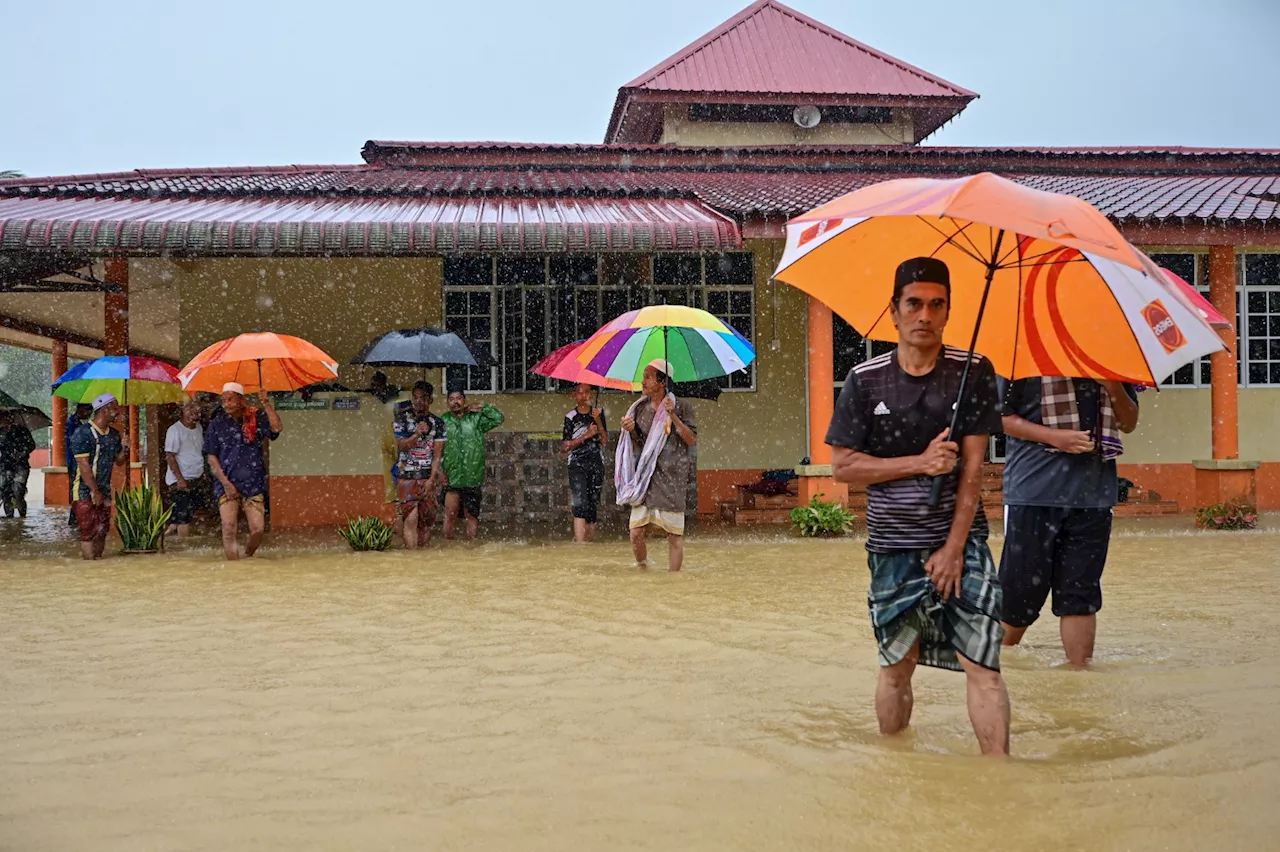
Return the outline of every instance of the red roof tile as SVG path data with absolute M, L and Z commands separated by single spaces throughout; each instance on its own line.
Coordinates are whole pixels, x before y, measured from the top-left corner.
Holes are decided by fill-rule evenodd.
M 1280 153 L 1181 149 L 965 149 L 959 148 L 685 149 L 660 147 L 370 143 L 365 154 L 376 162 L 357 165 L 160 170 L 0 181 L 0 250 L 55 247 L 91 253 L 130 251 L 395 254 L 476 249 L 582 250 L 589 245 L 600 250 L 701 249 L 736 243 L 737 228 L 711 210 L 738 217 L 793 215 L 876 181 L 905 176 L 949 176 L 991 170 L 1037 188 L 1078 195 L 1120 223 L 1177 220 L 1280 222 Z
M 758 0 L 739 14 L 627 84 L 623 88 L 659 91 L 855 95 L 906 97 L 957 97 L 972 99 L 978 95 L 870 47 L 774 0 Z

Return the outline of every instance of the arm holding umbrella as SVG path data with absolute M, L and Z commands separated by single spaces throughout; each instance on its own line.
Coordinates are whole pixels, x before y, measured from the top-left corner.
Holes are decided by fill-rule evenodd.
M 283 431 L 283 423 L 278 413 L 274 408 L 265 390 L 260 390 L 258 394 L 259 399 L 263 411 L 266 415 L 269 424 L 270 436 L 273 439 L 279 436 Z

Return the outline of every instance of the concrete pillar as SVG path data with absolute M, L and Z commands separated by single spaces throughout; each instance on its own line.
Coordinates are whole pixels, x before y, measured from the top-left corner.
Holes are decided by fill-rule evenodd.
M 44 506 L 64 506 L 69 504 L 70 498 L 68 465 L 74 465 L 74 460 L 66 459 L 66 422 L 68 418 L 68 400 L 54 395 L 51 401 L 51 416 L 52 422 L 50 456 L 50 466 L 44 469 Z M 57 380 L 68 368 L 68 351 L 66 341 L 55 340 L 52 349 L 51 381 Z
M 1235 459 L 1239 458 L 1238 399 L 1238 372 L 1235 333 L 1229 330 L 1219 330 L 1229 350 L 1211 355 L 1212 455 L 1214 459 Z M 1236 293 L 1237 277 L 1235 248 L 1231 246 L 1211 246 L 1209 258 L 1210 300 L 1214 307 L 1235 327 L 1238 321 L 1236 314 Z
M 830 307 L 809 296 L 807 304 L 807 393 L 809 428 L 808 444 L 810 465 L 796 468 L 798 476 L 798 501 L 804 505 L 817 495 L 826 501 L 848 504 L 848 487 L 835 481 L 831 474 L 831 452 L 825 438 L 834 410 L 834 359 L 833 316 Z
M 65 455 L 66 423 L 68 416 L 68 399 L 53 395 L 51 405 L 52 432 L 51 443 L 51 467 L 65 467 L 68 462 Z M 53 345 L 51 354 L 52 358 L 51 381 L 55 381 L 68 370 L 68 349 L 66 341 L 56 340 Z
M 129 300 L 128 295 L 129 273 L 128 260 L 124 258 L 107 258 L 105 262 L 105 281 L 109 284 L 117 285 L 121 288 L 119 292 L 108 291 L 104 295 L 104 324 L 103 347 L 104 355 L 127 355 L 129 347 Z
M 1238 371 L 1235 333 L 1231 330 L 1219 330 L 1230 350 L 1211 355 L 1212 459 L 1194 461 L 1197 507 L 1203 507 L 1223 503 L 1237 502 L 1256 507 L 1256 477 L 1260 462 L 1239 459 Z M 1235 246 L 1211 246 L 1209 256 L 1210 302 L 1235 327 L 1239 320 L 1236 310 L 1237 261 Z

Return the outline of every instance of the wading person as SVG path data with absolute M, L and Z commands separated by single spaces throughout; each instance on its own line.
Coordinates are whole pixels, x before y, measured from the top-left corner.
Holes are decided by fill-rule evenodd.
M 195 510 L 204 508 L 207 483 L 205 479 L 204 430 L 200 422 L 201 407 L 192 399 L 182 405 L 179 421 L 171 425 L 166 433 L 164 448 L 166 463 L 165 481 L 169 489 L 172 503 L 171 523 L 165 534 L 188 537 Z
M 14 516 L 25 519 L 27 512 L 27 494 L 30 471 L 30 457 L 35 448 L 35 443 L 30 431 L 17 413 L 2 411 L 0 415 L 0 498 L 5 519 Z
M 436 498 L 443 480 L 443 466 L 440 461 L 445 445 L 445 427 L 443 422 L 429 410 L 433 397 L 433 386 L 425 381 L 418 381 L 413 387 L 410 400 L 398 404 L 394 411 L 394 430 L 399 454 L 396 473 L 400 515 L 403 528 L 402 535 L 406 549 L 413 549 L 429 543 L 435 516 Z
M 1001 597 L 997 574 L 987 544 L 988 526 L 980 504 L 981 471 L 989 434 L 1001 428 L 995 379 L 990 361 L 975 355 L 962 405 L 957 442 L 948 433 L 968 353 L 941 344 L 949 314 L 950 282 L 947 265 L 934 258 L 913 258 L 898 266 L 890 308 L 899 338 L 897 349 L 853 367 L 838 399 L 826 441 L 831 445 L 835 479 L 867 488 L 869 611 L 880 652 L 875 706 L 881 732 L 894 735 L 908 727 L 913 707 L 912 675 L 918 663 L 965 672 L 969 716 L 983 755 L 1008 754 L 1009 700 L 1000 671 Z M 933 477 L 946 477 L 938 507 L 928 506 Z
M 245 517 L 249 533 L 244 550 L 245 557 L 252 557 L 262 542 L 265 526 L 266 471 L 264 453 L 267 442 L 277 439 L 283 430 L 281 419 L 270 403 L 265 391 L 258 393 L 261 408 L 248 407 L 242 384 L 232 382 L 224 385 L 221 398 L 223 412 L 211 421 L 205 433 L 203 447 L 213 479 L 213 492 L 218 501 L 225 558 L 232 561 L 238 558 L 237 532 L 240 514 Z
M 616 456 L 615 482 L 617 486 L 617 504 L 631 506 L 630 538 L 637 565 L 647 569 L 646 530 L 650 525 L 665 533 L 668 541 L 669 571 L 680 571 L 683 563 L 686 496 L 690 473 L 690 449 L 698 440 L 693 407 L 685 399 L 678 400 L 668 391 L 669 363 L 660 359 L 648 363 L 643 372 L 641 398 L 633 404 L 620 423 L 627 436 L 620 441 Z
M 604 473 L 604 452 L 607 445 L 607 432 L 603 410 L 590 405 L 594 388 L 587 384 L 578 384 L 574 390 L 575 407 L 565 415 L 562 447 L 567 456 L 575 541 L 581 543 L 593 541 L 598 517 L 598 508 Z
M 126 464 L 128 456 L 121 433 L 112 426 L 119 412 L 117 399 L 109 393 L 96 398 L 91 409 L 91 419 L 77 430 L 72 440 L 72 456 L 74 468 L 73 487 L 76 498 L 73 508 L 76 514 L 83 560 L 94 560 L 102 556 L 110 526 L 112 498 L 112 477 L 114 467 Z
M 1102 605 L 1101 579 L 1107 556 L 1118 485 L 1116 458 L 1123 450 L 1120 434 L 1134 431 L 1139 417 L 1136 389 L 1118 382 L 1044 377 L 1007 382 L 1003 399 L 1003 428 L 1008 438 L 1004 471 L 1005 541 L 1000 567 L 1006 645 L 1016 645 L 1038 617 L 1051 592 L 1053 614 L 1059 618 L 1060 637 L 1069 665 L 1083 668 L 1093 656 L 1097 613 Z
M 477 537 L 479 516 L 481 511 L 486 457 L 484 435 L 504 422 L 504 416 L 495 406 L 479 403 L 469 404 L 463 390 L 453 390 L 448 397 L 448 412 L 443 416 L 447 440 L 444 451 L 443 462 L 445 479 L 444 538 L 453 539 L 456 523 L 460 514 L 464 515 L 467 539 L 473 540 Z
M 64 455 L 68 476 L 68 497 L 70 505 L 68 524 L 72 529 L 77 528 L 78 524 L 75 512 L 75 503 L 77 499 L 75 485 L 75 469 L 76 465 L 72 445 L 72 439 L 79 428 L 88 422 L 92 414 L 92 405 L 87 403 L 79 403 L 67 421 L 64 436 Z

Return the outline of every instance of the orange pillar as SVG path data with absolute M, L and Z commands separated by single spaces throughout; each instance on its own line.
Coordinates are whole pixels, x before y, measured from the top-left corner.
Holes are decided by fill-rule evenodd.
M 54 395 L 51 402 L 52 421 L 51 454 L 51 467 L 65 467 L 68 463 L 65 452 L 66 424 L 68 417 L 68 400 Z M 56 381 L 68 368 L 68 355 L 67 342 L 55 339 L 51 353 L 52 359 L 51 380 Z
M 831 451 L 825 439 L 834 410 L 834 365 L 833 316 L 830 308 L 816 299 L 807 298 L 807 388 L 809 429 L 808 442 L 810 465 L 806 468 L 798 468 L 798 500 L 803 505 L 816 495 L 829 502 L 848 503 L 848 487 L 835 481 L 831 474 Z
M 1216 353 L 1210 357 L 1211 369 L 1212 454 L 1213 459 L 1237 459 L 1239 454 L 1238 403 L 1238 375 L 1235 333 L 1228 330 L 1219 330 L 1228 347 L 1229 351 Z M 1237 277 L 1235 248 L 1231 246 L 1211 246 L 1209 258 L 1210 300 L 1214 306 L 1234 327 L 1238 321 L 1236 314 L 1236 291 Z
M 1194 461 L 1197 507 L 1234 502 L 1257 506 L 1257 472 L 1260 462 L 1239 459 L 1238 373 L 1235 335 L 1233 331 L 1219 331 L 1230 350 L 1211 355 L 1211 375 L 1212 459 Z M 1236 309 L 1237 259 L 1234 246 L 1211 246 L 1209 255 L 1210 301 L 1234 327 L 1238 321 Z
M 810 296 L 807 300 L 807 323 L 808 327 L 807 344 L 809 427 L 809 456 L 811 465 L 831 464 L 830 448 L 824 442 L 834 410 L 834 367 L 833 316 L 830 307 Z

